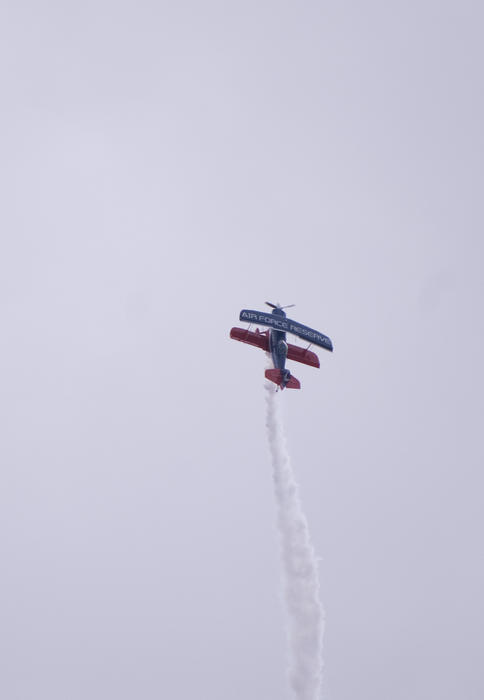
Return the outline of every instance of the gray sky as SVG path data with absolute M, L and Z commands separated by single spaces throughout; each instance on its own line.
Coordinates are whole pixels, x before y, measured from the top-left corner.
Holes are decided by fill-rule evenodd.
M 335 354 L 321 354 L 322 368 L 292 367 L 303 388 L 284 397 L 288 443 L 321 569 L 322 592 L 327 618 L 324 654 L 330 700 L 481 699 L 484 695 L 482 649 L 484 564 L 482 558 L 483 260 L 483 9 L 478 2 L 182 2 L 73 3 L 5 2 L 0 10 L 1 133 L 0 288 L 1 348 L 0 533 L 0 695 L 11 700 L 106 700 L 288 698 L 280 572 L 269 458 L 264 428 L 263 353 L 227 339 L 242 307 L 261 308 L 265 300 L 297 304 L 290 316 L 331 336 Z

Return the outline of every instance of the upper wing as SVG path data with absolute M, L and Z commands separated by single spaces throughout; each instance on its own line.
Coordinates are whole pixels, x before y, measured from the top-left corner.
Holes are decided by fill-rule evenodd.
M 287 359 L 296 361 L 318 368 L 320 367 L 319 357 L 313 352 L 309 350 L 288 343 L 288 348 Z
M 239 319 L 246 322 L 271 327 L 281 331 L 291 333 L 311 343 L 319 346 L 329 351 L 333 351 L 333 346 L 330 338 L 315 330 L 286 317 L 280 316 L 274 314 L 245 309 L 240 312 Z
M 247 343 L 260 348 L 268 352 L 269 352 L 269 336 L 265 333 L 255 332 L 235 327 L 230 330 L 230 337 L 239 341 Z
M 287 332 L 291 333 L 303 339 L 312 344 L 317 345 L 328 351 L 333 351 L 333 347 L 332 342 L 329 337 L 309 327 L 303 325 L 288 318 L 286 320 L 288 324 Z

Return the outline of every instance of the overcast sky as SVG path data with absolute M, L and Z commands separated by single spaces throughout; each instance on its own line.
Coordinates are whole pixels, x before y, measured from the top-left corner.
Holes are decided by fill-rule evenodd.
M 329 700 L 481 700 L 484 695 L 482 663 L 483 595 L 483 238 L 483 7 L 468 0 L 307 2 L 237 1 L 35 3 L 27 1 L 1 5 L 0 258 L 0 421 L 0 696 L 9 700 L 187 700 L 279 700 L 290 697 L 285 674 L 286 648 L 274 501 L 264 423 L 263 352 L 227 338 L 242 307 L 262 309 L 265 300 L 296 304 L 291 317 L 332 337 L 335 354 L 321 352 L 321 370 L 292 364 L 303 390 L 283 395 L 289 449 L 320 565 L 325 621 L 326 694 Z

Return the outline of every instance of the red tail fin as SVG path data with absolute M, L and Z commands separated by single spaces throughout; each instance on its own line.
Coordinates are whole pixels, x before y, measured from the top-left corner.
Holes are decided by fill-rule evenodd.
M 286 388 L 298 389 L 302 388 L 301 387 L 299 380 L 292 375 L 291 376 L 288 383 L 286 384 Z
M 265 372 L 265 377 L 269 380 L 273 382 L 278 385 L 280 385 L 282 381 L 282 373 L 280 370 L 276 369 L 267 369 Z
M 283 380 L 282 371 L 278 369 L 267 369 L 265 372 L 265 377 L 269 380 L 273 382 L 282 388 Z M 295 377 L 291 375 L 289 380 L 286 385 L 286 388 L 300 389 L 300 382 Z

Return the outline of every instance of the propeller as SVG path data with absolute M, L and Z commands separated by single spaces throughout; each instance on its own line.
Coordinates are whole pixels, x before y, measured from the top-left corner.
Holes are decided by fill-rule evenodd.
M 276 309 L 283 309 L 290 308 L 295 306 L 295 304 L 293 304 L 282 306 L 279 304 L 276 305 L 270 302 L 266 302 L 268 301 L 264 302 L 270 307 Z

